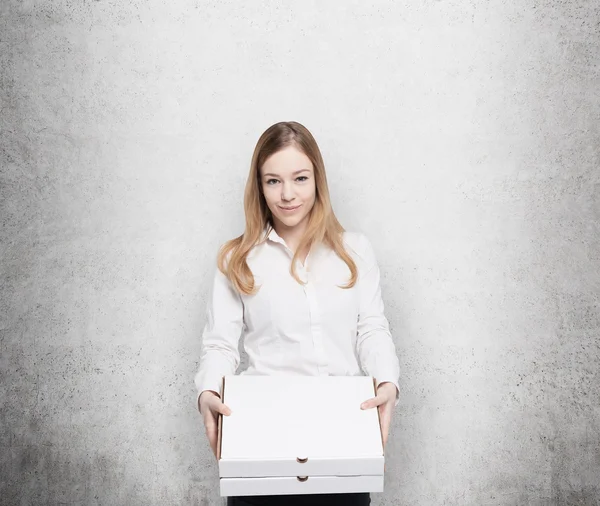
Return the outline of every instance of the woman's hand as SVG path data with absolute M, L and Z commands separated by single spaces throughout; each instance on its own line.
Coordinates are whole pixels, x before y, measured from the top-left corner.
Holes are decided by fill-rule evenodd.
M 215 457 L 217 456 L 218 422 L 218 415 L 222 414 L 228 417 L 231 413 L 230 408 L 221 402 L 221 400 L 217 393 L 209 390 L 207 390 L 202 392 L 198 400 L 200 412 L 202 415 L 206 434 Z
M 366 401 L 361 404 L 361 409 L 369 409 L 374 407 L 378 407 L 383 443 L 383 447 L 385 447 L 387 441 L 392 414 L 395 403 L 397 392 L 396 386 L 390 382 L 383 382 L 378 386 L 376 396 Z

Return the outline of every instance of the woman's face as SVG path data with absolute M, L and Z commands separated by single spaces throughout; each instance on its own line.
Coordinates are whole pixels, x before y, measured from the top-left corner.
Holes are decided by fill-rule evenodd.
M 290 146 L 273 154 L 264 162 L 260 170 L 261 174 L 261 184 L 266 202 L 277 225 L 287 228 L 294 228 L 307 221 L 315 201 L 316 191 L 313 166 L 309 158 L 294 146 Z M 296 208 L 288 211 L 284 208 Z

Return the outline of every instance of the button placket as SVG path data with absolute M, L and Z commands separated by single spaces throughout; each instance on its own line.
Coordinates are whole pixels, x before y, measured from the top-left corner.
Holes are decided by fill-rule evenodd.
M 316 359 L 316 364 L 319 375 L 328 375 L 328 364 L 324 347 L 321 321 L 316 290 L 314 283 L 311 280 L 309 265 L 310 250 L 305 260 L 304 266 L 298 259 L 297 264 L 297 272 L 304 283 L 303 288 L 309 305 L 310 319 L 311 322 L 310 327 Z M 288 247 L 282 238 L 277 237 L 273 239 L 282 245 L 290 258 L 293 259 L 294 254 Z
M 304 290 L 308 301 L 310 314 L 311 328 L 311 333 L 313 340 L 314 349 L 317 362 L 317 368 L 319 375 L 328 375 L 328 365 L 324 346 L 320 311 L 318 305 L 318 298 L 315 283 L 311 275 L 309 262 L 310 256 L 310 250 L 305 261 L 305 265 L 301 268 L 304 275 L 303 281 L 305 281 Z
M 311 331 L 317 364 L 317 368 L 320 375 L 328 375 L 327 364 L 325 351 L 323 343 L 322 327 L 321 323 L 320 312 L 318 308 L 318 301 L 314 283 L 308 282 L 305 286 L 305 291 L 309 305 L 311 325 Z

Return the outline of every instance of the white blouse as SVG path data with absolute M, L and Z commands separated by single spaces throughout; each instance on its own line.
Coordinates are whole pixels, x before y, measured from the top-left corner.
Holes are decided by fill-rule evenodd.
M 300 285 L 289 272 L 293 253 L 270 225 L 265 231 L 269 237 L 250 251 L 247 261 L 259 290 L 255 295 L 240 295 L 217 267 L 207 305 L 207 321 L 203 331 L 200 366 L 194 380 L 199 395 L 206 389 L 221 393 L 221 380 L 224 375 L 235 374 L 240 362 L 238 343 L 241 336 L 249 361 L 248 368 L 240 374 L 278 375 L 283 374 L 312 375 L 371 375 L 378 383 L 391 382 L 399 389 L 399 363 L 384 310 L 380 287 L 380 273 L 372 245 L 364 234 L 346 231 L 343 235 L 344 245 L 358 267 L 358 281 L 352 289 L 342 289 L 335 285 L 346 285 L 351 274 L 345 262 L 326 246 L 320 245 L 312 248 L 303 264 L 298 260 L 296 273 L 306 284 Z

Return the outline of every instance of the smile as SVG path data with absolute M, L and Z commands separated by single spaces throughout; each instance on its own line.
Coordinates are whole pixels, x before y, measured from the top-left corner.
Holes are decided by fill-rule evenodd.
M 279 207 L 283 212 L 290 213 L 300 208 L 302 206 L 300 205 L 297 206 L 292 208 L 286 208 L 279 206 Z

